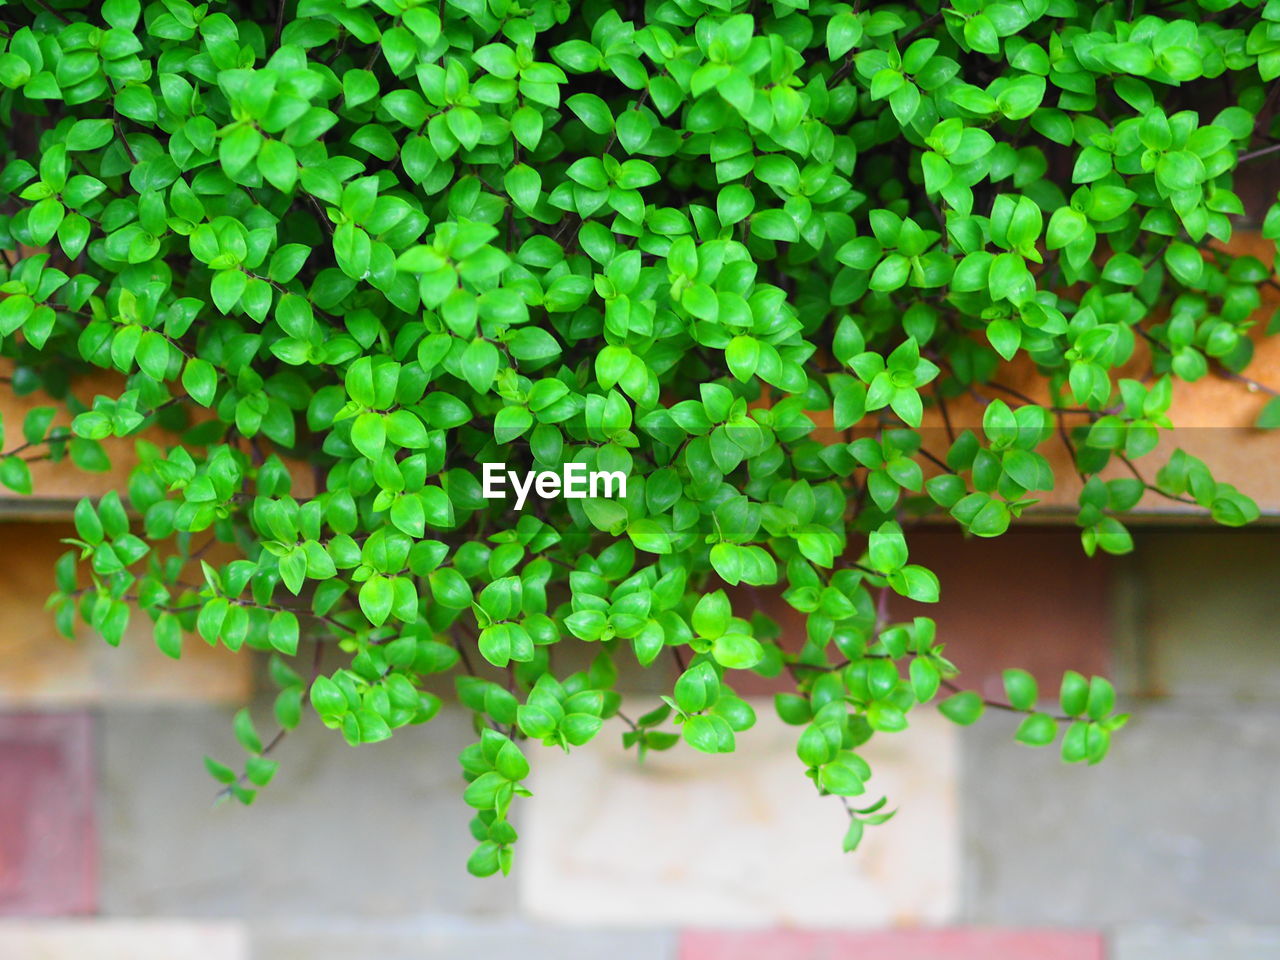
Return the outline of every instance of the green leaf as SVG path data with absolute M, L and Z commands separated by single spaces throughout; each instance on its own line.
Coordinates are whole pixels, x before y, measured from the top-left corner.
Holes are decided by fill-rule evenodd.
M 940 594 L 940 586 L 937 576 L 927 569 L 918 565 L 909 564 L 889 573 L 888 579 L 891 587 L 898 593 L 916 601 L 930 603 L 937 602 Z
M 1022 335 L 1018 325 L 1008 320 L 994 320 L 988 325 L 986 333 L 989 342 L 999 355 L 1007 361 L 1012 359 L 1021 343 Z
M 1057 250 L 1066 247 L 1085 233 L 1088 228 L 1088 221 L 1084 214 L 1069 206 L 1063 206 L 1054 211 L 1050 219 L 1046 234 L 1046 245 L 1049 250 Z
M 538 201 L 541 188 L 541 178 L 537 171 L 525 164 L 519 164 L 512 167 L 506 174 L 504 178 L 504 187 L 507 193 L 519 208 L 526 211 L 532 210 Z
M 323 717 L 332 717 L 340 715 L 346 712 L 348 708 L 347 700 L 338 687 L 329 677 L 321 676 L 316 678 L 311 687 L 310 696 L 311 702 L 317 713 Z
M 937 694 L 941 683 L 941 675 L 939 669 L 932 661 L 917 657 L 912 660 L 909 671 L 913 692 L 920 703 L 927 703 Z
M 255 158 L 264 141 L 263 135 L 255 127 L 248 125 L 239 125 L 221 139 L 219 146 L 219 159 L 226 173 L 233 178 L 244 170 Z
M 731 373 L 741 382 L 748 382 L 755 374 L 760 360 L 761 348 L 759 341 L 752 337 L 741 335 L 731 340 L 725 349 L 725 357 Z
M 1155 171 L 1157 181 L 1169 190 L 1188 190 L 1198 186 L 1207 178 L 1204 164 L 1200 157 L 1190 151 L 1176 150 L 1165 153 L 1157 162 Z
M 940 702 L 938 706 L 939 711 L 952 722 L 966 726 L 975 723 L 980 717 L 984 710 L 984 705 L 980 696 L 972 691 L 964 691 L 953 695 Z
M 273 186 L 285 193 L 291 192 L 298 178 L 298 165 L 293 149 L 281 140 L 267 139 L 262 144 L 257 157 L 258 169 L 266 180 Z
M 1006 669 L 1003 674 L 1004 687 L 1011 706 L 1018 710 L 1027 711 L 1034 709 L 1038 694 L 1036 681 L 1027 671 L 1018 669 Z
M 274 649 L 291 657 L 297 653 L 299 638 L 299 624 L 297 616 L 289 611 L 283 610 L 275 613 L 272 618 L 268 630 L 268 638 L 271 645 Z
M 381 457 L 386 441 L 386 428 L 383 416 L 377 413 L 362 413 L 354 422 L 351 432 L 352 443 L 361 454 L 372 460 L 377 460 Z
M 1086 146 L 1077 156 L 1071 179 L 1073 183 L 1089 183 L 1100 179 L 1110 173 L 1112 168 L 1112 160 L 1110 154 L 1095 146 Z
M 692 616 L 692 625 L 695 632 L 700 636 L 714 639 L 724 633 L 728 628 L 732 613 L 729 599 L 723 590 L 717 590 L 700 598 L 694 608 Z
M 845 12 L 832 17 L 828 22 L 826 39 L 828 54 L 833 60 L 841 57 L 861 42 L 863 31 L 862 22 L 855 13 Z
M 494 437 L 496 442 L 503 444 L 509 443 L 524 434 L 533 425 L 533 418 L 527 407 L 520 406 L 506 406 L 497 415 L 494 422 Z
M 478 393 L 486 393 L 492 384 L 499 365 L 500 359 L 497 347 L 486 340 L 477 338 L 468 345 L 461 358 L 461 367 L 463 375 L 472 388 Z
M 394 589 L 390 580 L 383 576 L 374 576 L 365 582 L 360 589 L 358 596 L 360 608 L 370 622 L 379 627 L 389 617 L 394 600 Z
M 182 383 L 189 396 L 203 407 L 211 406 L 216 392 L 217 380 L 216 370 L 210 362 L 199 357 L 191 357 L 185 365 L 182 377 Z
M 1041 713 L 1033 713 L 1024 719 L 1017 730 L 1015 738 L 1018 742 L 1031 746 L 1045 746 L 1053 743 L 1057 734 L 1057 726 L 1052 717 Z
M 1260 412 L 1255 422 L 1256 427 L 1268 429 L 1273 429 L 1280 426 L 1280 397 L 1271 397 L 1264 406 Z
M 725 633 L 715 638 L 712 649 L 712 655 L 718 663 L 725 667 L 733 669 L 749 669 L 757 665 L 764 656 L 763 648 L 755 638 L 747 634 Z
M 237 776 L 233 770 L 225 765 L 218 762 L 207 756 L 202 759 L 206 769 L 213 778 L 220 783 L 225 784 L 229 784 L 233 783 L 237 780 Z
M 736 744 L 732 729 L 725 720 L 717 716 L 700 715 L 691 717 L 681 726 L 681 732 L 684 739 L 694 749 L 707 753 L 732 753 Z
M 875 268 L 870 280 L 870 289 L 887 292 L 898 289 L 905 284 L 909 274 L 911 265 L 909 259 L 897 253 L 888 256 Z
M 524 105 L 515 111 L 511 119 L 511 126 L 513 134 L 519 143 L 528 150 L 536 149 L 541 140 L 544 125 L 541 113 L 530 105 Z
M 287 588 L 295 595 L 299 593 L 306 577 L 307 563 L 306 554 L 302 548 L 296 547 L 290 549 L 288 553 L 279 559 L 279 569 L 282 580 Z
M 842 846 L 843 851 L 847 853 L 855 851 L 860 844 L 864 833 L 864 824 L 862 820 L 852 817 L 843 839 Z
M 224 314 L 230 314 L 237 305 L 248 284 L 248 278 L 244 272 L 238 269 L 232 269 L 222 270 L 215 275 L 210 285 L 210 292 L 216 307 Z
M 663 529 L 657 521 L 652 519 L 641 519 L 630 522 L 627 528 L 628 535 L 637 548 L 651 553 L 662 554 L 669 554 L 672 550 L 672 535 Z
M 829 793 L 841 796 L 853 796 L 861 794 L 865 791 L 864 781 L 858 769 L 847 763 L 838 760 L 825 764 L 820 768 L 818 780 L 821 787 Z
M 238 742 L 248 752 L 252 754 L 261 754 L 263 750 L 263 744 L 257 732 L 248 708 L 241 708 L 235 715 L 233 721 L 233 729 Z
M 110 143 L 114 135 L 114 128 L 111 119 L 86 119 L 76 121 L 69 130 L 65 143 L 68 151 L 91 151 L 100 149 Z
M 530 767 L 528 762 L 514 742 L 509 740 L 500 747 L 494 766 L 497 772 L 507 779 L 513 781 L 519 781 L 524 779 L 529 775 Z
M 472 602 L 472 591 L 466 580 L 457 570 L 450 568 L 443 568 L 433 571 L 428 577 L 433 598 L 443 606 L 455 610 L 461 610 L 469 608 Z
M 996 54 L 999 50 L 999 39 L 995 29 L 989 17 L 982 13 L 965 20 L 963 32 L 965 41 L 972 50 L 987 54 Z
M 751 216 L 750 221 L 753 235 L 765 239 L 779 241 L 794 242 L 800 237 L 794 220 L 784 211 L 774 209 L 761 211 Z
M 1064 675 L 1061 687 L 1060 702 L 1063 712 L 1069 716 L 1079 716 L 1086 711 L 1089 692 L 1089 683 L 1085 677 L 1074 671 L 1067 671 Z
M 51 197 L 47 197 L 34 205 L 30 210 L 27 222 L 27 228 L 30 234 L 32 244 L 36 246 L 44 246 L 49 243 L 63 220 L 65 209 L 59 201 Z
M 1204 272 L 1204 259 L 1195 247 L 1185 243 L 1175 242 L 1168 247 L 1164 254 L 1164 263 L 1176 280 L 1186 286 L 1195 287 L 1199 285 Z
M 161 613 L 156 622 L 155 631 L 155 642 L 160 651 L 172 659 L 180 659 L 181 653 L 182 629 L 177 618 L 173 613 Z
M 30 470 L 26 462 L 16 455 L 0 458 L 0 484 L 17 493 L 28 495 L 33 492 L 33 485 Z
M 868 542 L 868 554 L 871 566 L 876 570 L 887 573 L 902 568 L 906 563 L 908 556 L 907 546 L 900 527 L 895 523 L 886 523 L 870 534 Z

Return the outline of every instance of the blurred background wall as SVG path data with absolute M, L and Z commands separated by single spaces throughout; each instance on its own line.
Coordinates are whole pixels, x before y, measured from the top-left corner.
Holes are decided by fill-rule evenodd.
M 0 958 L 159 960 L 490 958 L 732 960 L 1015 960 L 1274 960 L 1280 953 L 1280 542 L 1272 531 L 1222 532 L 1173 527 L 1139 529 L 1133 556 L 1086 562 L 1074 530 L 1045 527 L 967 544 L 951 532 L 917 532 L 912 556 L 938 570 L 945 590 L 936 616 L 966 683 L 997 697 L 1002 667 L 1025 665 L 1053 692 L 1065 668 L 1115 677 L 1135 718 L 1101 768 L 1064 767 L 1054 752 L 1015 745 L 1010 719 L 991 712 L 976 727 L 958 730 L 923 708 L 906 734 L 881 737 L 870 751 L 876 790 L 889 794 L 899 816 L 868 833 L 857 854 L 839 853 L 845 817 L 836 799 L 816 797 L 793 751 L 796 731 L 774 720 L 767 687 L 752 688 L 760 720 L 732 756 L 708 758 L 681 748 L 638 765 L 618 748 L 622 723 L 611 722 L 593 744 L 567 757 L 533 746 L 535 798 L 521 802 L 515 876 L 481 882 L 464 873 L 471 842 L 455 754 L 470 738 L 469 720 L 454 710 L 382 744 L 351 749 L 312 718 L 279 746 L 280 773 L 254 807 L 218 806 L 200 756 L 238 757 L 229 716 L 259 688 L 252 658 L 225 656 L 188 637 L 181 664 L 166 660 L 142 630 L 114 651 L 90 635 L 72 643 L 57 637 L 42 606 L 67 527 L 57 523 L 0 523 Z M 653 680 L 640 678 L 628 702 L 638 711 L 655 702 Z M 994 601 L 989 587 L 996 572 L 1010 584 Z

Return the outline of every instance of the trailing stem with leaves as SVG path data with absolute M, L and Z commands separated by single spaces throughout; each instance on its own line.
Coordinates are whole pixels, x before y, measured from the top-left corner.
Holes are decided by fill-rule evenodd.
M 860 748 L 875 735 L 901 732 L 924 703 L 967 725 L 991 704 L 960 687 L 930 618 L 892 622 L 889 596 L 936 601 L 940 583 L 909 554 L 912 526 L 930 517 L 994 538 L 1060 482 L 1045 451 L 1066 444 L 1084 550 L 1129 551 L 1124 516 L 1145 497 L 1176 498 L 1236 526 L 1257 516 L 1255 504 L 1184 452 L 1141 466 L 1168 427 L 1173 381 L 1242 373 L 1252 357 L 1248 329 L 1273 265 L 1224 251 L 1243 204 L 1233 187 L 1240 167 L 1275 155 L 1280 1 L 955 0 L 862 5 L 826 0 L 247 0 L 240 2 L 26 0 L 0 4 L 0 120 L 6 128 L 0 326 L 13 392 L 50 396 L 0 448 L 0 483 L 29 493 L 33 458 L 102 471 L 119 438 L 133 438 L 128 489 L 77 506 L 73 547 L 57 565 L 52 611 L 67 634 L 82 619 L 116 645 L 131 621 L 151 622 L 158 647 L 175 658 L 191 642 L 271 653 L 279 735 L 263 739 L 245 711 L 235 721 L 248 763 L 208 769 L 245 803 L 276 771 L 272 747 L 310 711 L 354 745 L 432 721 L 448 689 L 474 714 L 478 740 L 460 756 L 477 844 L 471 872 L 508 871 L 517 834 L 508 816 L 538 746 L 570 750 L 607 735 L 637 750 L 731 751 L 756 718 L 734 684 L 746 671 L 795 681 L 775 708 L 797 730 L 797 772 L 850 808 L 849 849 L 884 814 Z M 1017 739 L 1096 763 L 1122 723 L 1109 682 L 1068 672 L 1050 708 L 1027 672 L 1008 670 L 1006 708 L 1024 715 Z M 629 477 L 625 498 L 534 500 L 522 511 L 482 496 L 482 463 L 558 472 L 568 462 Z M 623 713 L 616 676 L 636 666 L 674 672 L 669 695 Z M 774 588 L 806 619 L 804 636 L 783 638 L 752 598 Z M 984 404 L 981 429 L 952 429 L 947 406 L 964 397 Z M 1035 396 L 1001 385 L 1006 361 L 1039 373 Z M 78 396 L 78 375 L 95 370 L 100 393 Z M 1280 207 L 1270 208 L 1263 235 L 1280 235 Z

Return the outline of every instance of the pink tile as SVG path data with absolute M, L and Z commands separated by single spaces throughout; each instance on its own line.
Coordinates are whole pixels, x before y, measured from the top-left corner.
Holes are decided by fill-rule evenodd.
M 94 813 L 92 722 L 87 713 L 0 713 L 0 915 L 50 916 L 93 912 L 95 906 L 96 851 Z
M 913 930 L 855 933 L 831 931 L 800 931 L 778 930 L 721 932 L 711 931 L 685 931 L 681 937 L 679 960 L 855 960 L 1104 960 L 1103 938 L 1097 933 L 1015 930 L 949 929 L 945 930 Z

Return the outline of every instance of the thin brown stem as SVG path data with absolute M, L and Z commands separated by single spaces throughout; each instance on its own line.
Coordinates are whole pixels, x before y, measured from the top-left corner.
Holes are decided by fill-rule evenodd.
M 986 698 L 982 698 L 982 703 L 989 708 L 1025 715 L 1038 711 L 1028 711 L 1019 709 L 1007 703 Z M 944 688 L 953 693 L 965 692 L 963 688 L 951 681 L 945 679 L 940 682 Z M 1061 723 L 1075 723 L 1079 718 L 1072 717 L 1059 714 L 1048 714 L 1055 721 Z
M 1244 384 L 1250 392 L 1259 392 L 1272 397 L 1280 396 L 1280 391 L 1249 377 L 1235 373 L 1220 366 L 1215 366 L 1215 372 L 1220 378 Z
M 1263 148 L 1248 152 L 1239 156 L 1237 162 L 1242 163 L 1280 151 L 1280 143 L 1276 143 Z

